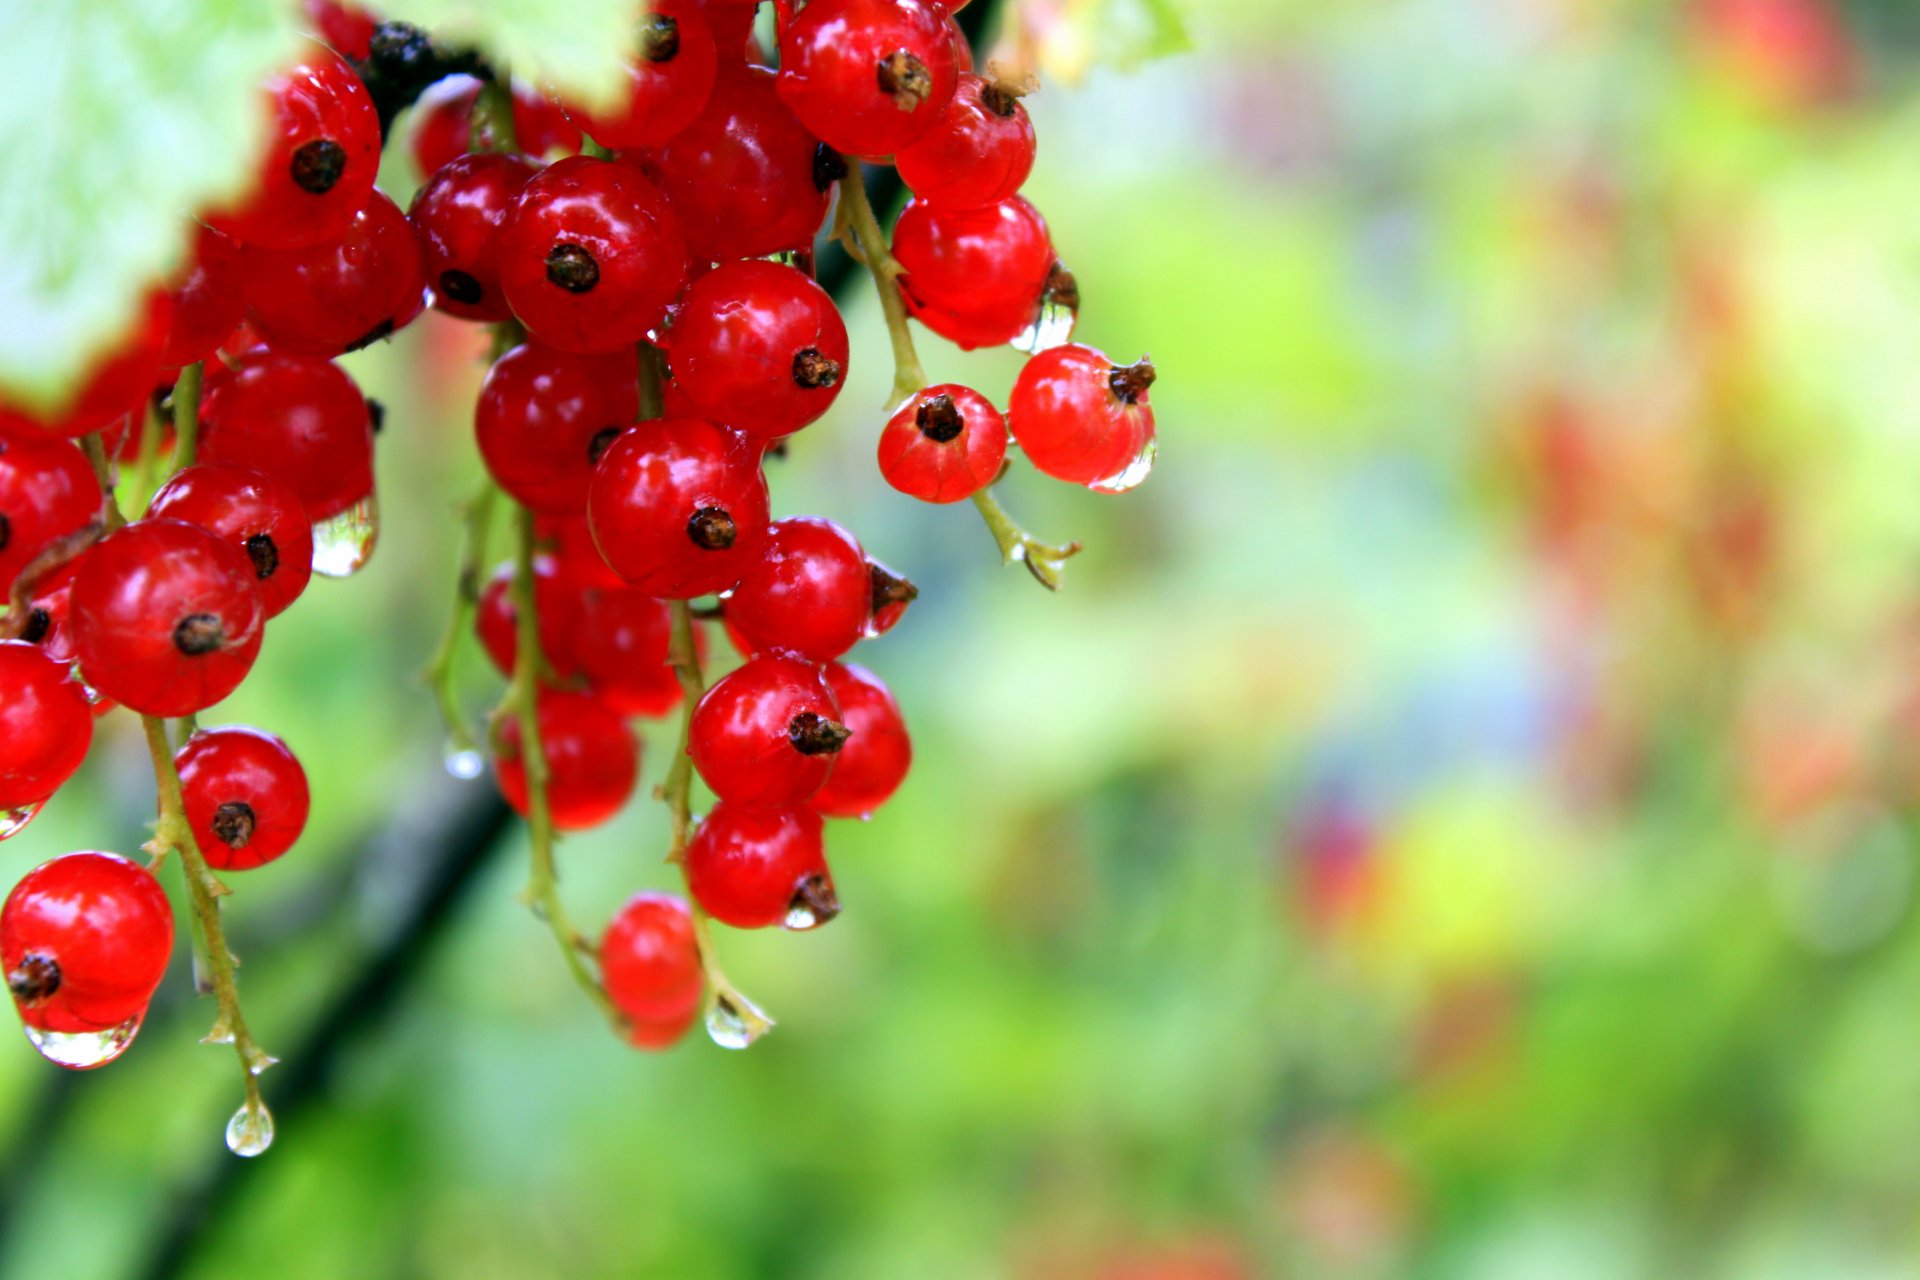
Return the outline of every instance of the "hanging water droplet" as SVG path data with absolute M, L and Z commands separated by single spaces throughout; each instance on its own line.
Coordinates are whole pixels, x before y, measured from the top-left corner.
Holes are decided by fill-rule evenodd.
M 824 875 L 815 874 L 803 880 L 790 900 L 789 908 L 782 921 L 784 928 L 795 931 L 810 930 L 831 921 L 840 913 L 841 906 L 831 880 Z
M 444 762 L 447 772 L 454 778 L 465 781 L 478 778 L 484 770 L 484 757 L 481 752 L 471 748 L 461 748 L 449 744 L 445 751 Z
M 371 493 L 338 515 L 315 523 L 313 527 L 314 548 L 312 566 L 315 573 L 334 578 L 345 578 L 358 571 L 369 560 L 378 536 L 379 524 L 377 496 Z
M 1074 275 L 1057 261 L 1043 291 L 1033 322 L 1011 341 L 1010 345 L 1029 355 L 1063 345 L 1069 341 L 1078 319 L 1080 296 Z
M 263 1153 L 271 1146 L 275 1136 L 274 1123 L 271 1114 L 265 1106 L 249 1100 L 232 1117 L 225 1128 L 225 1142 L 231 1152 L 242 1157 L 253 1157 Z
M 1111 494 L 1123 493 L 1137 486 L 1146 480 L 1152 471 L 1157 454 L 1157 441 L 1149 437 L 1141 450 L 1127 465 L 1114 475 L 1090 483 L 1087 487 L 1096 492 Z
M 37 1051 L 50 1061 L 69 1069 L 86 1070 L 102 1066 L 115 1060 L 131 1045 L 141 1026 L 143 1013 L 111 1028 L 85 1032 L 55 1032 L 29 1026 L 23 1028 L 27 1037 Z
M 262 1075 L 265 1071 L 278 1064 L 281 1060 L 269 1054 L 262 1052 L 256 1052 L 247 1065 L 248 1072 L 256 1077 Z
M 213 1026 L 206 1035 L 202 1037 L 200 1043 L 208 1045 L 231 1045 L 235 1039 L 235 1035 L 223 1015 Z
M 708 1034 L 715 1044 L 723 1048 L 739 1050 L 746 1049 L 774 1027 L 774 1021 L 745 996 L 737 992 L 716 993 L 709 1005 L 705 1021 Z
M 32 804 L 4 810 L 0 810 L 0 840 L 4 840 L 20 833 L 42 809 L 44 802 L 37 802 Z

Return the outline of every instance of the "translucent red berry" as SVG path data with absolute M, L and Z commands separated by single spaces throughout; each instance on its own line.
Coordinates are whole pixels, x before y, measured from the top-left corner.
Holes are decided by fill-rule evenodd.
M 930 0 L 812 0 L 781 28 L 778 92 L 804 126 L 827 144 L 846 154 L 885 157 L 909 145 L 931 128 L 955 91 L 957 67 L 944 13 Z
M 407 214 L 420 244 L 424 277 L 433 292 L 435 306 L 446 313 L 464 319 L 494 322 L 507 319 L 510 313 L 500 288 L 497 232 L 510 203 L 540 167 L 525 156 L 492 153 L 461 155 L 436 171 L 415 196 Z
M 93 716 L 82 687 L 71 679 L 69 669 L 33 643 L 15 640 L 0 643 L 0 815 L 39 804 L 53 794 L 81 764 L 91 743 Z
M 535 601 L 542 654 L 556 679 L 571 680 L 582 672 L 577 648 L 589 637 L 584 625 L 586 584 L 568 562 L 549 555 L 537 555 L 533 562 Z M 518 650 L 518 613 L 513 592 L 514 564 L 510 561 L 499 566 L 482 591 L 475 613 L 475 634 L 501 674 L 511 676 L 515 667 Z
M 734 434 L 695 419 L 665 419 L 641 424 L 618 438 L 601 457 L 589 492 L 588 513 L 593 538 L 607 564 L 631 585 L 663 599 L 689 598 L 731 588 L 757 552 L 768 521 L 768 493 L 753 450 Z
M 910 313 L 935 332 L 967 349 L 1009 343 L 1035 321 L 1057 261 L 1045 221 L 1032 205 L 1018 196 L 978 209 L 943 209 L 916 198 L 903 209 L 894 230 L 892 249 L 905 271 L 899 283 Z
M 482 86 L 473 76 L 457 75 L 442 79 L 423 94 L 413 110 L 416 121 L 411 141 L 411 153 L 421 176 L 431 175 L 459 156 L 468 153 L 473 137 L 473 109 Z M 557 152 L 571 154 L 580 150 L 580 130 L 568 120 L 562 108 L 517 81 L 512 85 L 515 142 L 520 153 L 539 158 Z
M 740 808 L 780 809 L 803 805 L 825 783 L 849 734 L 839 720 L 839 710 L 817 664 L 797 658 L 767 653 L 751 659 L 710 687 L 694 710 L 687 747 L 702 778 L 720 799 Z
M 568 114 L 603 147 L 619 150 L 658 145 L 683 129 L 698 116 L 712 93 L 716 72 L 716 53 L 712 33 L 699 7 L 685 0 L 655 0 L 638 25 L 636 54 L 627 66 L 624 96 L 618 109 L 597 114 L 574 108 Z
M 0 966 L 17 1009 L 28 1030 L 63 1035 L 104 1031 L 139 1019 L 163 976 L 172 948 L 174 920 L 165 894 L 152 874 L 134 862 L 109 852 L 85 851 L 61 855 L 33 869 L 15 885 L 0 908 Z M 95 1059 L 62 1061 L 65 1066 L 103 1065 L 113 1053 Z
M 704 989 L 704 974 L 689 909 L 683 898 L 645 891 L 628 900 L 609 923 L 601 939 L 599 958 L 602 978 L 608 995 L 625 1016 L 639 1022 L 660 1023 L 678 1019 L 700 1004 Z
M 1008 423 L 1016 441 L 1037 468 L 1048 475 L 1105 492 L 1121 492 L 1141 482 L 1150 469 L 1155 451 L 1155 424 L 1147 393 L 1155 378 L 1155 368 L 1146 357 L 1127 367 L 1115 364 L 1103 352 L 1081 345 L 1068 345 L 1041 352 L 1030 359 L 1019 374 L 1009 400 Z
M 11 591 L 16 577 L 53 543 L 74 533 L 99 516 L 102 506 L 101 489 L 83 453 L 70 441 L 36 431 L 0 428 L 0 601 Z
M 294 248 L 272 249 L 249 246 L 242 252 L 247 320 L 270 346 L 285 352 L 327 357 L 359 349 L 409 324 L 422 310 L 425 280 L 419 244 L 406 217 L 388 197 L 376 190 L 369 195 L 338 237 Z
M 475 413 L 476 435 L 482 457 L 497 483 L 519 502 L 549 516 L 584 513 L 590 484 L 600 455 L 639 417 L 635 361 L 630 351 L 587 356 L 528 342 L 508 353 L 492 367 L 481 390 Z
M 306 775 L 297 758 L 277 736 L 249 727 L 235 726 L 195 732 L 175 755 L 186 813 L 199 847 L 209 864 L 220 870 L 247 870 L 280 858 L 299 838 L 309 817 L 310 797 Z
M 192 257 L 171 286 L 172 323 L 159 359 L 165 368 L 179 368 L 211 356 L 241 320 L 244 308 L 241 251 L 237 243 L 211 228 L 200 225 L 196 230 Z
M 199 460 L 254 468 L 283 483 L 299 496 L 315 522 L 340 514 L 373 490 L 372 433 L 367 403 L 352 379 L 331 361 L 261 351 L 244 356 L 232 370 L 209 375 L 203 409 Z
M 854 664 L 829 663 L 825 672 L 826 681 L 841 708 L 841 719 L 851 733 L 828 780 L 810 802 L 811 808 L 827 817 L 867 817 L 892 795 L 908 773 L 912 758 L 911 742 L 900 710 L 889 690 L 871 671 Z
M 265 85 L 270 114 L 267 147 L 254 187 L 245 203 L 209 219 L 216 228 L 248 246 L 288 249 L 341 237 L 372 191 L 379 162 L 381 135 L 376 107 L 355 72 L 337 53 L 309 40 L 299 62 L 271 78 Z
M 176 717 L 194 714 L 223 699 L 245 678 L 260 648 L 265 619 L 253 567 L 243 552 L 206 528 L 171 519 L 143 519 L 111 535 L 90 550 L 75 574 L 70 601 L 76 655 L 88 683 L 108 696 L 145 715 Z
M 618 812 L 633 790 L 639 763 L 639 747 L 628 728 L 613 711 L 591 695 L 555 690 L 541 690 L 538 702 L 539 730 L 548 767 L 548 799 L 553 826 L 561 830 L 582 830 L 601 824 Z M 496 772 L 501 793 L 520 814 L 529 814 L 525 761 L 522 755 L 522 730 L 517 716 L 510 716 L 501 723 L 501 752 Z
M 818 419 L 837 399 L 848 361 L 847 328 L 830 296 L 804 273 L 779 263 L 751 260 L 725 264 L 701 277 L 687 292 L 670 332 L 668 353 L 674 382 L 706 418 L 724 423 L 762 441 L 786 435 Z
M 780 649 L 820 663 L 849 651 L 866 634 L 872 619 L 873 585 L 865 553 L 853 535 L 832 521 L 817 517 L 792 517 L 771 522 L 758 557 L 748 564 L 726 606 L 727 619 L 755 653 Z
M 692 897 L 714 919 L 738 928 L 762 928 L 782 923 L 791 928 L 812 928 L 838 915 L 839 903 L 824 855 L 821 817 L 810 809 L 754 810 L 720 803 L 700 822 L 687 847 L 685 868 Z
M 576 156 L 556 163 L 524 186 L 511 205 L 500 232 L 499 259 L 502 287 L 515 316 L 543 343 L 569 351 L 607 352 L 629 347 L 662 323 L 667 305 L 679 296 L 687 279 L 688 258 L 678 219 L 663 193 L 633 165 Z
M 892 417 L 880 435 L 877 460 L 883 478 L 898 491 L 931 503 L 947 503 L 964 500 L 995 481 L 1005 460 L 1008 431 L 1003 417 L 985 397 L 968 387 L 942 383 L 917 392 Z
M 972 74 L 962 74 L 956 92 L 932 127 L 911 145 L 895 153 L 895 163 L 902 180 L 917 197 L 936 207 L 959 209 L 983 207 L 1016 196 L 1030 174 L 1036 154 L 1036 138 L 1029 116 L 1018 98 L 1004 88 Z
M 205 464 L 182 469 L 155 495 L 147 515 L 185 521 L 211 530 L 240 550 L 248 560 L 268 619 L 284 611 L 305 589 L 311 578 L 313 551 L 312 522 L 296 492 L 261 471 L 226 464 Z
M 628 1042 L 642 1050 L 660 1050 L 670 1047 L 684 1037 L 699 1018 L 700 1006 L 697 1002 L 677 1015 L 663 1019 L 631 1019 L 627 1031 Z
M 364 61 L 369 56 L 372 37 L 379 21 L 360 6 L 331 0 L 303 0 L 303 9 L 314 33 L 333 49 L 345 57 Z
M 669 663 L 670 621 L 666 604 L 637 589 L 594 586 L 587 588 L 581 602 L 581 627 L 574 641 L 580 671 L 594 694 L 623 716 L 663 716 L 681 704 L 682 693 L 678 678 Z M 696 655 L 704 649 L 700 631 L 694 630 Z

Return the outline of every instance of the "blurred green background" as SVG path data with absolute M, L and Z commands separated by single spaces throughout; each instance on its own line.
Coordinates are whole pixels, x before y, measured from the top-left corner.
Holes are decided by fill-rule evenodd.
M 847 295 L 856 353 L 845 395 L 771 470 L 776 512 L 829 514 L 924 589 L 901 627 L 855 654 L 897 690 L 919 753 L 909 784 L 872 822 L 836 824 L 828 839 L 846 914 L 816 935 L 721 933 L 724 965 L 782 1024 L 744 1055 L 694 1041 L 652 1057 L 613 1044 L 522 906 L 523 842 L 489 857 L 447 933 L 391 976 L 393 1008 L 352 1036 L 265 1158 L 234 1164 L 218 1138 L 237 1096 L 230 1057 L 202 1047 L 184 951 L 142 1041 L 112 1070 L 71 1078 L 18 1044 L 0 1058 L 0 1274 L 95 1278 L 176 1271 L 194 1277 L 1129 1277 L 1920 1276 L 1920 935 L 1914 908 L 1920 745 L 1920 12 L 1902 0 L 1193 0 L 1188 54 L 1049 86 L 1032 103 L 1042 157 L 1030 188 L 1086 294 L 1080 340 L 1158 362 L 1162 462 L 1145 488 L 1116 500 L 1014 474 L 1005 500 L 1037 533 L 1087 542 L 1057 598 L 1006 569 L 970 510 L 918 507 L 880 482 L 871 456 L 890 368 L 870 289 Z M 414 681 L 451 599 L 455 503 L 476 475 L 468 428 L 481 337 L 435 316 L 347 364 L 389 408 L 380 448 L 382 543 L 365 573 L 316 587 L 274 631 L 253 680 L 209 721 L 250 721 L 283 734 L 308 766 L 317 807 L 301 848 L 238 884 L 229 908 L 256 1033 L 283 1054 L 407 906 L 435 817 L 460 804 L 432 706 Z M 112 716 L 82 777 L 0 855 L 6 878 L 69 848 L 133 850 L 152 807 L 138 727 Z M 593 928 L 635 889 L 672 886 L 662 809 L 640 797 L 614 825 L 563 844 L 564 895 Z M 1061 0 L 1048 66 L 1067 71 L 1131 8 Z M 960 353 L 923 334 L 929 372 L 1004 397 L 1019 357 Z M 498 687 L 472 653 L 463 669 L 476 708 Z M 657 782 L 671 744 L 653 727 L 644 769 Z M 386 187 L 399 198 L 418 180 L 393 158 Z

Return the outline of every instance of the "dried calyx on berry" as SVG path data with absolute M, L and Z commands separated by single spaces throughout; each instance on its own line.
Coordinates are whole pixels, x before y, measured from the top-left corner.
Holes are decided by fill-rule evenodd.
M 919 597 L 919 589 L 910 580 L 895 574 L 876 561 L 868 561 L 872 593 L 872 609 L 876 614 L 887 607 L 908 605 Z
M 176 649 L 187 656 L 200 656 L 218 651 L 226 642 L 225 629 L 219 617 L 210 613 L 194 613 L 180 619 L 173 632 L 173 642 Z
M 560 242 L 551 249 L 545 260 L 547 280 L 573 294 L 587 293 L 599 283 L 600 273 L 598 264 L 588 250 L 577 244 Z
M 672 61 L 680 51 L 680 37 L 678 24 L 673 17 L 653 12 L 643 20 L 638 41 L 641 56 L 649 62 L 658 64 Z
M 852 734 L 844 725 L 807 710 L 794 716 L 788 724 L 788 737 L 793 747 L 803 755 L 814 756 L 838 753 Z
M 257 577 L 263 580 L 272 577 L 279 567 L 279 555 L 277 547 L 270 534 L 258 533 L 247 538 L 244 549 L 255 569 Z
M 243 849 L 250 843 L 257 825 L 257 817 L 251 806 L 242 801 L 227 801 L 217 806 L 211 822 L 212 830 L 219 840 L 233 850 Z
M 807 347 L 796 353 L 792 365 L 792 376 L 796 384 L 807 389 L 833 388 L 839 382 L 842 371 L 841 364 L 814 347 Z
M 958 437 L 964 428 L 964 419 L 951 395 L 942 393 L 930 397 L 917 408 L 915 415 L 915 424 L 922 434 L 937 443 L 946 443 Z
M 716 507 L 702 507 L 689 518 L 688 535 L 696 545 L 706 550 L 725 550 L 733 545 L 737 537 L 737 527 L 733 518 L 726 510 Z
M 426 33 L 406 23 L 390 21 L 379 24 L 369 41 L 367 61 L 354 65 L 376 108 L 383 141 L 399 111 L 412 104 L 430 85 L 455 74 L 468 74 L 487 81 L 494 77 L 482 58 L 472 50 L 446 49 L 436 45 Z
M 1149 357 L 1143 355 L 1137 362 L 1127 366 L 1113 366 L 1109 376 L 1109 384 L 1114 394 L 1127 404 L 1136 404 L 1141 396 L 1151 387 L 1157 375 L 1155 368 Z
M 902 49 L 891 54 L 877 63 L 876 78 L 881 92 L 891 96 L 900 111 L 910 112 L 916 109 L 933 94 L 933 78 L 926 65 L 909 51 Z
M 842 908 L 835 888 L 830 878 L 824 874 L 814 873 L 803 878 L 798 884 L 789 905 L 786 923 L 789 928 L 810 929 L 824 925 L 838 916 Z
M 58 963 L 50 956 L 36 952 L 29 952 L 23 956 L 18 964 L 8 972 L 6 978 L 8 990 L 16 1001 L 24 1005 L 36 1004 L 54 995 L 61 985 L 61 973 Z
M 325 194 L 335 186 L 344 172 L 347 162 L 347 153 L 340 143 L 329 138 L 312 139 L 295 150 L 290 162 L 290 174 L 295 184 L 303 190 L 316 195 Z

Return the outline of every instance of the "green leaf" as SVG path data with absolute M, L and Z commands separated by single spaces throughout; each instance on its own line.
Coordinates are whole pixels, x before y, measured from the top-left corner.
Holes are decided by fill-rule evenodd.
M 391 0 L 378 6 L 386 17 L 411 23 L 432 33 L 438 43 L 478 46 L 496 66 L 506 65 L 516 78 L 548 87 L 587 107 L 609 108 L 615 105 L 623 84 L 623 67 L 631 52 L 636 23 L 645 6 L 638 0 Z
M 263 124 L 256 85 L 297 48 L 291 6 L 253 0 L 0 0 L 0 169 L 8 189 L 0 204 L 0 396 L 46 411 L 67 400 L 92 360 L 125 332 L 145 289 L 172 270 L 185 253 L 188 213 L 236 194 L 245 185 Z

